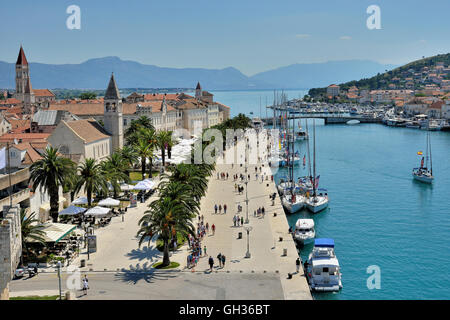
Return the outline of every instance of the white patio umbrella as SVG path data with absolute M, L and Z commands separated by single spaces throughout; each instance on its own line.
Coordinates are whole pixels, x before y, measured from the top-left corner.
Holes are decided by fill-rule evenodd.
M 147 179 L 142 181 L 141 181 L 136 184 L 133 188 L 135 190 L 149 190 L 153 188 L 155 184 L 153 181 Z
M 122 191 L 128 191 L 133 190 L 134 186 L 132 185 L 131 185 L 124 183 L 125 184 L 121 184 L 120 187 Z
M 71 203 L 74 204 L 88 204 L 88 200 L 87 197 L 80 197 L 76 199 Z
M 84 208 L 79 207 L 71 205 L 70 206 L 63 210 L 59 212 L 59 215 L 76 215 L 82 213 L 87 210 Z
M 93 216 L 95 217 L 99 216 L 103 216 L 107 215 L 110 211 L 110 209 L 109 208 L 101 207 L 102 206 L 97 206 L 92 208 L 87 211 L 86 211 L 85 215 Z
M 100 206 L 108 206 L 106 207 L 113 206 L 118 206 L 120 205 L 120 201 L 112 198 L 107 198 L 102 200 L 97 204 Z

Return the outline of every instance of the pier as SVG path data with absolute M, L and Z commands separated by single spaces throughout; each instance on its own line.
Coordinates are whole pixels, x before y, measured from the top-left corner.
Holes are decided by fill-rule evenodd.
M 325 124 L 325 125 L 332 124 L 344 124 L 351 120 L 357 120 L 361 123 L 382 123 L 382 118 L 376 118 L 359 115 L 350 115 L 347 113 L 334 113 L 312 112 L 292 112 L 286 117 L 290 120 L 295 119 L 323 119 Z M 267 118 L 260 119 L 267 125 L 273 125 L 273 117 L 267 117 Z

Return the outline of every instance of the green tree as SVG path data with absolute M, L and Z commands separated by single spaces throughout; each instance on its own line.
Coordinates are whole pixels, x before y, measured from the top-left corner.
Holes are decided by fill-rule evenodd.
M 184 236 L 188 234 L 194 234 L 194 227 L 192 221 L 193 214 L 190 208 L 192 200 L 189 195 L 191 189 L 182 184 L 174 184 L 170 187 L 174 190 L 163 192 L 160 197 L 149 205 L 149 209 L 139 222 L 140 228 L 137 234 L 139 238 L 139 248 L 147 239 L 149 243 L 155 236 L 163 241 L 163 258 L 162 267 L 170 265 L 169 250 L 170 241 L 175 238 L 178 233 Z
M 138 160 L 138 154 L 135 149 L 134 146 L 128 145 L 126 145 L 119 151 L 123 159 L 128 166 L 128 168 L 126 171 L 128 175 L 129 173 L 129 169 L 133 167 L 136 162 L 137 164 Z
M 128 165 L 124 158 L 123 159 L 119 152 L 115 152 L 104 161 L 101 162 L 101 166 L 103 174 L 106 180 L 110 182 L 113 188 L 114 198 L 117 198 L 118 194 L 121 190 L 120 189 L 120 183 L 125 182 L 130 183 L 130 178 L 127 172 Z
M 84 92 L 79 95 L 79 98 L 83 100 L 92 100 L 96 99 L 97 96 L 95 92 L 94 92 L 88 91 L 90 92 Z
M 108 191 L 107 181 L 102 168 L 101 164 L 97 164 L 94 159 L 90 158 L 86 158 L 84 163 L 80 164 L 78 167 L 79 179 L 77 182 L 75 189 L 77 194 L 84 186 L 84 192 L 86 192 L 88 201 L 88 206 L 91 207 L 92 201 L 92 197 L 93 193 L 107 193 Z
M 57 149 L 52 147 L 48 147 L 43 154 L 43 158 L 33 163 L 30 168 L 30 181 L 33 185 L 33 189 L 39 189 L 49 194 L 50 198 L 50 214 L 54 222 L 57 222 L 58 218 L 59 202 L 59 188 L 64 185 L 65 179 L 73 174 L 75 168 L 75 164 L 72 160 L 63 157 L 58 154 Z
M 165 167 L 165 162 L 166 148 L 172 147 L 173 145 L 172 136 L 172 132 L 168 131 L 161 131 L 156 134 L 156 143 L 158 147 L 159 147 L 161 151 L 162 163 L 163 167 Z
M 40 243 L 46 247 L 46 243 L 44 238 L 45 234 L 43 227 L 35 217 L 35 213 L 33 213 L 27 218 L 26 211 L 23 207 L 20 211 L 21 228 L 22 248 L 21 263 L 23 266 L 23 252 L 29 254 L 29 248 L 26 241 L 34 240 L 36 242 Z

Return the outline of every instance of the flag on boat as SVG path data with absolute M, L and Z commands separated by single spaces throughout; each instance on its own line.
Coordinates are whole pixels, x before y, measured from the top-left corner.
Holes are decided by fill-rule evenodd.
M 424 165 L 424 157 L 422 157 L 421 162 L 421 167 L 425 166 Z
M 417 154 L 418 155 L 423 155 L 423 152 L 422 151 L 418 151 Z
M 315 189 L 317 189 L 319 185 L 319 181 L 320 175 L 316 177 L 314 183 L 315 181 Z

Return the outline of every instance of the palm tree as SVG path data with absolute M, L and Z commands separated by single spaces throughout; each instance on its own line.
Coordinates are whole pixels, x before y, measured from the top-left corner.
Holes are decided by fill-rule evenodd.
M 102 161 L 100 165 L 104 176 L 106 180 L 110 182 L 113 188 L 114 198 L 117 198 L 117 196 L 120 191 L 120 182 L 130 182 L 130 178 L 127 173 L 128 165 L 126 161 L 122 158 L 121 153 L 115 152 L 104 161 Z
M 190 210 L 192 204 L 189 198 L 190 188 L 178 183 L 170 193 L 162 194 L 160 198 L 154 201 L 149 205 L 149 209 L 139 222 L 140 228 L 137 234 L 139 238 L 139 248 L 145 240 L 149 242 L 156 236 L 162 240 L 164 245 L 162 267 L 170 265 L 169 250 L 169 245 L 171 240 L 176 237 L 177 233 L 185 237 L 189 234 L 194 234 L 194 227 L 192 221 L 193 214 Z
M 139 156 L 141 159 L 141 165 L 142 179 L 144 179 L 146 171 L 146 159 L 149 158 L 151 162 L 151 159 L 154 157 L 152 148 L 151 150 L 151 145 L 149 144 L 148 143 L 146 139 L 141 138 L 135 146 L 136 151 Z M 151 165 L 150 167 L 150 178 L 151 176 Z
M 151 120 L 146 116 L 142 116 L 136 120 L 132 120 L 130 124 L 130 125 L 125 132 L 125 136 L 128 144 L 132 144 L 136 143 L 137 137 L 136 133 L 137 134 L 140 128 L 146 129 L 150 130 L 155 131 L 155 129 L 151 122 Z
M 95 159 L 87 158 L 84 163 L 78 166 L 79 180 L 78 179 L 75 189 L 78 193 L 84 186 L 84 191 L 86 192 L 88 201 L 88 206 L 91 207 L 92 201 L 92 196 L 93 192 L 98 193 L 102 192 L 107 193 L 108 190 L 107 185 L 107 181 L 103 172 L 101 164 L 96 164 Z
M 172 133 L 169 131 L 161 131 L 157 133 L 156 138 L 156 142 L 161 151 L 162 163 L 163 167 L 165 167 L 165 154 L 166 148 L 171 147 L 173 144 L 172 137 Z
M 50 195 L 50 214 L 54 222 L 57 222 L 59 206 L 59 187 L 63 185 L 66 178 L 71 176 L 75 168 L 75 164 L 72 160 L 63 157 L 58 154 L 57 149 L 52 147 L 48 147 L 43 154 L 43 158 L 33 163 L 30 168 L 30 180 L 32 183 L 34 189 L 39 188 Z
M 134 147 L 129 145 L 123 147 L 120 152 L 123 159 L 128 166 L 128 168 L 131 168 L 133 167 L 136 162 L 138 162 L 138 155 Z M 127 174 L 129 171 L 127 168 Z
M 23 207 L 20 211 L 21 227 L 22 248 L 22 252 L 24 251 L 28 254 L 29 252 L 27 244 L 27 241 L 33 240 L 46 246 L 46 243 L 44 239 L 45 233 L 42 229 L 43 229 L 42 225 L 38 224 L 39 220 L 35 219 L 35 213 L 32 213 L 28 218 L 26 215 L 26 211 Z M 21 256 L 21 263 L 23 266 L 23 253 Z

